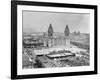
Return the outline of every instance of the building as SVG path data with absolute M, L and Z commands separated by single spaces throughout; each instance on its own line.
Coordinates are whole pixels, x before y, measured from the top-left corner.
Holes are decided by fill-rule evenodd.
M 29 45 L 33 47 L 52 47 L 61 46 L 65 46 L 70 44 L 70 39 L 69 41 L 68 37 L 65 37 L 67 36 L 63 33 L 62 35 L 62 33 L 58 34 L 58 32 L 55 36 L 56 31 L 55 34 L 52 27 L 52 25 L 51 23 L 48 29 L 48 32 L 44 32 L 44 33 L 39 32 L 34 34 L 31 34 L 31 38 L 26 38 L 26 42 L 24 39 L 25 42 L 24 43 L 26 46 Z
M 43 40 L 42 40 L 45 47 L 50 47 L 61 46 L 65 46 L 70 44 L 70 40 L 68 38 L 62 37 L 57 37 L 49 38 L 45 37 L 47 38 L 43 38 Z

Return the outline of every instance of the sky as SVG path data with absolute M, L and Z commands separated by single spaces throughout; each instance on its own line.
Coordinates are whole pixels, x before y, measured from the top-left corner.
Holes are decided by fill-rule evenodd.
M 48 30 L 49 25 L 52 24 L 52 25 L 54 32 L 59 32 L 63 33 L 65 29 L 66 25 L 68 25 L 70 32 L 79 31 L 82 33 L 89 33 L 89 29 L 90 25 L 89 26 L 90 19 L 89 21 L 90 17 L 89 14 L 77 13 L 70 13 L 64 12 L 66 13 L 56 12 L 45 12 L 41 11 L 43 12 L 37 11 L 23 11 L 23 32 L 27 33 L 38 32 L 47 32 Z

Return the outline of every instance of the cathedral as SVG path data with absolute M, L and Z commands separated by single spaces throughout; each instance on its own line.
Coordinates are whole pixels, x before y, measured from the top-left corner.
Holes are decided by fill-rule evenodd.
M 43 41 L 44 46 L 48 47 L 61 46 L 65 46 L 70 44 L 70 41 L 65 35 L 63 36 L 58 37 L 60 36 L 54 36 L 53 33 L 54 33 L 53 30 L 51 23 L 48 29 L 48 33 L 47 36 L 44 36 Z

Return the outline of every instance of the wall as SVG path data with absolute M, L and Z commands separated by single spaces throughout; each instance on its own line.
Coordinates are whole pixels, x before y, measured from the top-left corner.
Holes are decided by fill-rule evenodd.
M 10 37 L 11 33 L 10 35 L 11 29 L 11 24 L 10 26 L 11 21 L 10 6 L 10 0 L 0 0 L 0 80 L 10 80 L 10 67 L 11 63 L 9 62 L 11 62 L 11 58 L 10 55 L 11 57 L 10 53 L 11 55 L 10 50 L 11 52 L 10 48 L 11 42 L 10 38 L 12 37 Z M 36 80 L 99 80 L 100 78 L 100 74 L 96 75 L 91 75 L 77 76 L 73 76 L 61 77 L 49 78 L 45 78 L 33 79 Z M 99 5 L 100 1 L 100 0 L 35 0 L 38 1 L 53 2 L 64 3 L 68 3 L 83 4 L 97 4 L 98 6 L 98 14 L 100 14 L 100 3 Z M 98 60 L 99 62 L 98 67 L 100 67 L 100 58 L 100 54 L 98 54 Z M 98 22 L 100 19 L 100 15 L 98 17 Z M 100 37 L 99 36 L 98 41 L 100 41 Z M 100 49 L 98 49 L 99 52 L 97 53 L 100 53 Z M 100 26 L 100 23 L 98 23 L 98 26 Z M 100 31 L 98 33 L 100 36 Z M 100 30 L 100 27 L 97 29 Z M 100 45 L 97 46 L 100 48 Z M 100 68 L 99 69 L 99 74 L 100 72 Z M 97 43 L 100 44 L 100 42 Z M 30 79 L 25 79 L 28 80 Z

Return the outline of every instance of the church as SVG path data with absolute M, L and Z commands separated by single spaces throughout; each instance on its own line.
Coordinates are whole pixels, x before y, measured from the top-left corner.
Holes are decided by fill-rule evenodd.
M 41 35 L 37 35 L 37 34 L 33 36 L 34 35 L 30 35 L 32 36 L 27 39 L 26 38 L 25 36 L 23 41 L 24 47 L 32 47 L 36 48 L 39 47 L 37 48 L 42 47 L 40 48 L 44 47 L 47 48 L 48 46 L 48 48 L 52 47 L 61 46 L 65 46 L 70 44 L 70 39 L 69 39 L 67 34 L 61 33 L 57 34 L 59 33 L 54 32 L 51 24 L 50 25 L 48 29 L 48 32 L 42 33 Z M 66 30 L 67 29 L 66 27 L 64 33 L 65 31 L 69 32 Z
M 65 46 L 70 44 L 70 39 L 69 41 L 68 37 L 66 37 L 63 33 L 63 36 L 54 36 L 54 34 L 53 29 L 51 23 L 48 29 L 48 34 L 44 36 L 43 35 L 43 40 L 42 40 L 45 47 L 50 47 L 61 46 Z

